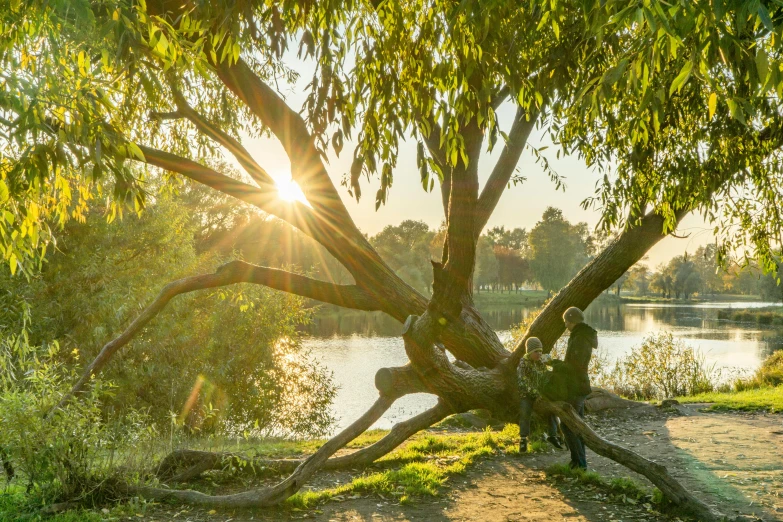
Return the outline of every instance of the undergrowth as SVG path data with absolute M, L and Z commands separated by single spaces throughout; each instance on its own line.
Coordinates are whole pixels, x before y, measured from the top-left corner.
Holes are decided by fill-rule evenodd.
M 612 501 L 636 505 L 640 504 L 650 512 L 672 512 L 672 505 L 657 488 L 650 490 L 627 477 L 608 479 L 593 471 L 578 469 L 572 469 L 566 464 L 555 464 L 546 469 L 547 474 L 594 488 L 607 495 Z

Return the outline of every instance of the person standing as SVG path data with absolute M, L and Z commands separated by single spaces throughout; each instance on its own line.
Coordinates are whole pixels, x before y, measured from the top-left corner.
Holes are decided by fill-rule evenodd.
M 567 397 L 566 402 L 570 403 L 581 417 L 584 417 L 584 406 L 586 398 L 591 392 L 591 388 L 588 369 L 593 350 L 598 347 L 597 331 L 585 323 L 583 311 L 576 307 L 570 307 L 565 311 L 563 318 L 566 327 L 570 332 L 564 362 L 568 379 L 567 384 Z M 571 453 L 570 467 L 586 469 L 587 465 L 585 447 L 584 442 L 580 436 L 573 432 L 563 422 L 562 427 L 565 438 Z
M 529 337 L 525 343 L 526 353 L 521 359 L 517 368 L 517 380 L 521 398 L 519 427 L 520 433 L 519 453 L 528 453 L 528 438 L 530 434 L 530 424 L 535 400 L 542 395 L 542 390 L 547 383 L 549 372 L 545 365 L 552 357 L 542 354 L 543 346 L 540 340 L 535 337 Z M 549 415 L 546 420 L 548 425 L 547 434 L 547 440 L 556 447 L 563 449 L 557 434 L 558 426 L 556 417 Z

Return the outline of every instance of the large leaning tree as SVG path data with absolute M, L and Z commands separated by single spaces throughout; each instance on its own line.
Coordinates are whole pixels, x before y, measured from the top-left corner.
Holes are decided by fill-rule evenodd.
M 209 505 L 269 507 L 289 497 L 320 469 L 368 465 L 417 432 L 453 413 L 480 408 L 508 421 L 518 418 L 514 369 L 523 352 L 523 341 L 509 352 L 473 305 L 471 290 L 477 240 L 503 193 L 511 182 L 531 131 L 540 125 L 565 152 L 582 155 L 589 166 L 607 171 L 591 203 L 602 209 L 602 226 L 620 233 L 546 305 L 528 330 L 550 348 L 565 330 L 560 314 L 569 306 L 585 307 L 678 225 L 687 212 L 698 211 L 722 224 L 716 230 L 725 248 L 745 246 L 771 266 L 780 243 L 779 95 L 783 85 L 780 55 L 781 13 L 775 2 L 725 0 L 721 2 L 574 0 L 486 1 L 345 1 L 3 0 L 0 4 L 0 247 L 13 272 L 33 271 L 56 236 L 56 223 L 82 216 L 96 192 L 109 199 L 113 213 L 145 205 L 145 167 L 208 186 L 285 221 L 319 243 L 353 276 L 354 284 L 343 285 L 236 260 L 210 273 L 171 282 L 127 329 L 105 345 L 73 389 L 75 395 L 178 294 L 243 282 L 257 284 L 348 308 L 383 311 L 403 323 L 406 366 L 381 369 L 376 376 L 379 398 L 365 414 L 302 462 L 267 463 L 292 474 L 273 487 L 218 497 L 187 490 L 143 488 L 141 494 Z M 395 174 L 420 176 L 424 190 L 440 189 L 446 226 L 442 257 L 433 261 L 433 296 L 428 300 L 400 279 L 375 251 L 353 221 L 326 167 L 328 152 L 353 154 L 353 165 L 342 181 L 350 195 L 359 199 L 365 178 L 380 180 L 376 203 L 384 204 Z M 556 413 L 595 450 L 648 477 L 672 500 L 708 521 L 722 517 L 688 492 L 661 466 L 599 437 L 566 405 L 538 400 L 537 411 Z M 344 457 L 331 456 L 374 423 L 399 397 L 420 391 L 438 396 L 437 406 L 399 424 L 377 443 Z M 280 141 L 309 204 L 282 201 L 262 159 L 251 156 L 241 142 L 247 136 L 268 135 Z M 232 457 L 184 451 L 167 458 L 160 470 L 180 482 Z M 295 52 L 314 69 L 303 108 L 291 107 L 280 92 L 298 76 L 291 65 Z M 419 173 L 400 173 L 395 163 L 400 141 L 417 141 Z M 209 167 L 208 158 L 230 155 L 245 172 L 238 180 Z M 482 152 L 501 148 L 485 184 L 480 187 L 478 165 Z M 512 127 L 500 129 L 497 111 L 514 112 Z

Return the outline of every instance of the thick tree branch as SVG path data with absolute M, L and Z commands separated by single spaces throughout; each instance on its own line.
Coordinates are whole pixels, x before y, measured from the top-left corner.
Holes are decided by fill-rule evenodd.
M 257 188 L 219 173 L 212 169 L 192 160 L 163 151 L 142 145 L 138 145 L 144 156 L 144 160 L 138 160 L 162 169 L 178 173 L 197 182 L 252 205 L 289 223 L 311 237 L 316 238 L 319 228 L 319 221 L 310 208 L 299 202 L 284 202 L 279 199 L 276 186 L 267 184 Z
M 536 112 L 529 114 L 519 105 L 516 112 L 514 122 L 503 150 L 484 187 L 478 200 L 476 212 L 475 234 L 478 238 L 487 223 L 510 180 L 522 154 L 531 131 L 534 127 L 539 114 Z
M 473 118 L 464 128 L 462 133 L 467 164 L 460 158 L 456 166 L 451 169 L 446 238 L 444 244 L 445 262 L 442 266 L 435 264 L 434 269 L 432 305 L 451 318 L 458 316 L 463 305 L 471 303 L 472 286 L 471 281 L 474 268 L 477 237 L 474 234 L 476 205 L 478 197 L 478 165 L 483 139 L 483 133 Z
M 502 368 L 477 370 L 467 365 L 459 365 L 451 363 L 439 341 L 441 334 L 445 327 L 429 310 L 419 317 L 411 316 L 406 320 L 403 330 L 403 339 L 406 352 L 420 380 L 429 392 L 438 396 L 455 412 L 460 412 L 475 408 L 487 408 L 497 412 L 506 412 L 501 418 L 512 418 L 518 401 L 513 400 L 514 394 L 509 395 L 503 386 L 497 386 L 504 381 Z
M 410 364 L 399 367 L 382 368 L 377 371 L 375 377 L 375 384 L 376 388 L 382 395 L 399 397 L 413 393 L 428 393 L 429 391 L 425 384 L 421 380 L 418 374 Z
M 496 95 L 491 99 L 491 106 L 495 112 L 500 106 L 508 97 L 510 93 L 510 89 L 507 85 L 503 85 L 498 91 Z
M 173 298 L 180 294 L 244 282 L 264 285 L 274 289 L 345 307 L 363 310 L 379 310 L 379 304 L 365 291 L 355 286 L 338 285 L 318 280 L 281 270 L 254 265 L 239 261 L 233 261 L 217 269 L 215 273 L 185 278 L 167 284 L 161 291 L 155 300 L 146 307 L 120 335 L 106 344 L 67 395 L 62 398 L 56 409 L 58 409 L 83 389 L 88 381 L 105 367 L 118 350 L 129 343 Z
M 177 110 L 178 111 L 160 112 L 154 111 L 150 113 L 150 118 L 156 120 L 171 120 L 180 119 L 186 117 L 181 112 Z
M 524 354 L 524 342 L 531 336 L 539 337 L 548 351 L 566 329 L 561 316 L 568 307 L 575 306 L 584 309 L 607 288 L 635 264 L 656 244 L 669 234 L 664 232 L 666 221 L 662 216 L 654 212 L 649 212 L 636 223 L 628 227 L 611 243 L 582 269 L 546 306 L 536 318 L 516 347 L 511 357 L 503 363 L 514 368 Z M 710 179 L 711 194 L 718 192 L 734 175 L 738 169 L 744 168 L 743 160 L 747 151 L 744 147 L 760 147 L 769 154 L 783 146 L 783 133 L 778 121 L 747 138 L 736 137 L 743 147 L 737 147 L 735 161 L 728 161 L 722 156 L 711 156 L 700 168 L 702 175 L 697 182 L 701 184 Z M 675 225 L 672 229 L 695 207 L 690 206 L 675 211 Z M 688 195 L 693 187 L 682 185 L 682 196 Z
M 576 413 L 573 407 L 566 403 L 553 403 L 548 401 L 538 400 L 535 404 L 535 411 L 546 414 L 556 415 L 573 431 L 582 437 L 589 448 L 599 454 L 623 465 L 649 479 L 672 503 L 696 516 L 699 520 L 707 522 L 716 522 L 726 520 L 725 516 L 716 512 L 684 488 L 668 471 L 665 466 L 649 460 L 634 452 L 604 439 L 589 427 Z
M 633 265 L 637 263 L 651 248 L 666 236 L 664 232 L 664 218 L 652 212 L 645 216 L 637 226 L 625 230 L 608 246 L 582 269 L 545 307 L 532 323 L 524 337 L 517 345 L 507 364 L 514 368 L 525 353 L 524 343 L 528 337 L 535 336 L 540 339 L 548 352 L 566 328 L 561 316 L 571 305 L 584 309 Z M 678 222 L 686 213 L 680 212 Z
M 237 160 L 243 168 L 256 182 L 259 186 L 270 187 L 276 187 L 274 180 L 253 158 L 240 142 L 209 122 L 189 105 L 183 95 L 173 84 L 171 87 L 174 99 L 177 106 L 177 111 L 193 123 L 199 131 L 206 135 L 227 149 Z
M 344 205 L 323 164 L 320 154 L 302 116 L 290 108 L 278 94 L 258 77 L 241 58 L 235 65 L 229 65 L 225 62 L 215 65 L 217 73 L 222 82 L 244 102 L 253 114 L 276 136 L 283 146 L 291 162 L 293 176 L 318 214 L 344 229 L 345 234 L 362 237 Z

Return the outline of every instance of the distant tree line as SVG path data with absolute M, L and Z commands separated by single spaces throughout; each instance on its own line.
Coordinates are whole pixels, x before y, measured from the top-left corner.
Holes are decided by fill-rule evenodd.
M 514 292 L 524 288 L 538 288 L 556 293 L 599 251 L 614 238 L 591 234 L 586 223 L 571 224 L 556 207 L 548 207 L 531 230 L 498 226 L 487 229 L 478 242 L 473 283 L 475 292 Z M 238 251 L 248 262 L 291 269 L 345 285 L 351 282 L 351 276 L 323 247 L 281 221 L 254 213 L 224 213 L 219 205 L 206 206 L 197 236 L 197 248 L 227 255 Z M 727 294 L 756 295 L 768 300 L 783 300 L 783 289 L 772 274 L 766 274 L 755 263 L 745 265 L 729 258 L 724 268 L 719 265 L 717 247 L 713 244 L 697 248 L 695 252 L 677 256 L 653 269 L 643 262 L 633 266 L 606 291 L 619 296 L 621 292 L 638 296 L 688 299 L 697 294 L 701 296 Z M 397 225 L 388 225 L 379 233 L 369 237 L 369 241 L 396 273 L 409 284 L 426 295 L 431 295 L 432 267 L 429 260 L 440 258 L 445 234 L 443 226 L 433 229 L 422 221 L 406 220 Z
M 565 285 L 594 254 L 596 241 L 589 231 L 586 223 L 572 224 L 564 218 L 561 210 L 549 206 L 543 214 L 541 220 L 529 231 L 523 228 L 506 229 L 503 225 L 488 229 L 478 240 L 473 284 L 475 292 L 488 291 L 494 292 L 517 291 L 526 286 L 534 286 L 555 292 Z M 370 242 L 395 271 L 407 282 L 422 292 L 429 293 L 433 270 L 428 260 L 437 259 L 441 256 L 444 234 L 443 227 L 433 231 L 422 221 L 405 220 L 398 225 L 390 225 L 374 236 L 370 237 Z
M 641 263 L 634 266 L 620 278 L 615 283 L 609 290 L 618 295 L 624 290 L 638 296 L 657 296 L 665 298 L 688 299 L 697 294 L 701 296 L 712 296 L 724 294 L 757 295 L 766 300 L 783 300 L 783 286 L 779 285 L 777 277 L 774 273 L 767 273 L 754 263 L 745 264 L 730 258 L 723 265 L 719 264 L 717 247 L 713 244 L 700 247 L 692 254 L 687 253 L 673 258 L 667 263 L 660 264 L 654 271 L 645 264 Z M 778 274 L 781 267 L 778 263 Z

